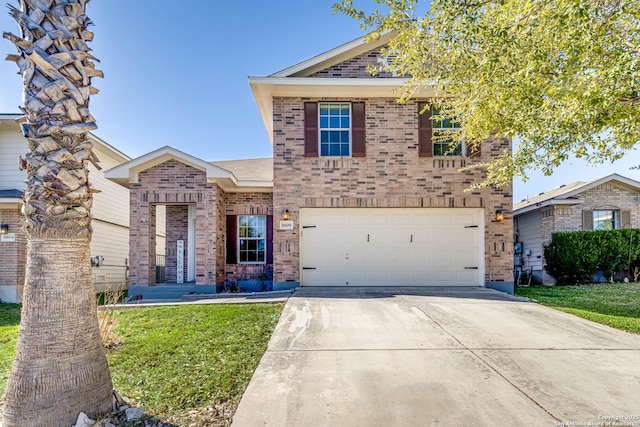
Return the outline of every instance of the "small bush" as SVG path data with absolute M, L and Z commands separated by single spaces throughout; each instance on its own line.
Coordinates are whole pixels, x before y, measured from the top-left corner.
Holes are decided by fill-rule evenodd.
M 546 270 L 561 284 L 573 284 L 590 282 L 594 273 L 598 270 L 602 270 L 607 278 L 618 272 L 628 272 L 631 266 L 636 266 L 640 257 L 640 230 L 634 229 L 622 229 L 620 230 L 609 230 L 562 232 L 552 234 L 552 241 L 544 247 L 544 255 L 546 262 Z M 628 262 L 631 255 L 631 265 Z

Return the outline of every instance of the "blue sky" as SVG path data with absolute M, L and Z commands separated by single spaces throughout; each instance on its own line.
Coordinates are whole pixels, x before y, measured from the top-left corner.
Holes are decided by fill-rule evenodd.
M 344 16 L 332 14 L 333 0 L 313 0 L 235 1 L 207 0 L 188 2 L 188 7 L 179 7 L 179 3 L 166 0 L 94 0 L 89 3 L 88 13 L 94 24 L 95 40 L 91 45 L 94 55 L 101 61 L 97 67 L 105 72 L 105 79 L 94 79 L 93 83 L 101 92 L 91 99 L 91 109 L 100 127 L 95 134 L 131 157 L 137 157 L 162 146 L 169 145 L 205 160 L 220 160 L 271 156 L 271 146 L 248 83 L 248 76 L 266 76 L 359 37 L 363 34 L 356 21 Z M 579 161 L 568 162 L 549 178 L 533 171 L 527 183 L 514 181 L 514 201 L 577 180 L 588 180 L 616 172 L 640 181 L 640 171 L 630 171 L 629 167 L 640 163 L 637 155 L 633 154 L 622 161 L 597 167 L 588 167 Z M 18 112 L 21 104 L 21 82 L 15 63 L 0 61 L 0 113 Z M 0 29 L 18 34 L 18 27 L 6 11 L 0 12 Z M 0 58 L 16 50 L 10 42 L 0 39 Z

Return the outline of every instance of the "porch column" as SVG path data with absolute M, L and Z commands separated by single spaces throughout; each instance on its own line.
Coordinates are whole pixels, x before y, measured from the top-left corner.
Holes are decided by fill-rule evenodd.
M 130 207 L 131 211 L 130 226 L 129 285 L 148 285 L 155 284 L 156 250 L 156 207 L 148 202 L 148 198 L 138 192 L 132 191 L 130 197 Z

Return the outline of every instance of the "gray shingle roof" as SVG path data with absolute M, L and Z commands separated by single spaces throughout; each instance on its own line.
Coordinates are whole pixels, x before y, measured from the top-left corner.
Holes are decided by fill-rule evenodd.
M 23 191 L 16 189 L 10 189 L 8 190 L 0 190 L 0 198 L 22 198 L 23 194 Z
M 246 181 L 273 182 L 273 158 L 260 158 L 258 159 L 249 159 L 237 160 L 219 161 L 209 162 L 212 164 L 231 172 L 239 180 Z

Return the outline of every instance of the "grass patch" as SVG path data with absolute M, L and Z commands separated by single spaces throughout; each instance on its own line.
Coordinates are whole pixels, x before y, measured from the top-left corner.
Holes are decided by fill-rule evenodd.
M 148 413 L 179 425 L 216 425 L 224 425 L 223 419 L 231 416 L 264 352 L 283 308 L 283 304 L 250 304 L 244 305 L 210 304 L 136 308 L 113 311 L 113 317 L 117 322 L 116 333 L 123 343 L 115 349 L 106 352 L 115 388 L 129 402 L 142 408 Z M 0 390 L 4 391 L 15 347 L 14 339 L 1 347 L 0 354 Z M 10 317 L 9 335 L 16 338 L 19 309 L 11 316 L 6 305 L 0 305 L 0 332 L 4 326 L 3 320 Z M 221 415 L 211 408 L 230 407 L 234 410 Z M 5 357 L 9 365 L 4 365 Z
M 20 305 L 16 304 L 0 304 L 0 396 L 4 395 L 15 352 L 15 346 L 17 341 L 20 318 Z
M 527 288 L 517 287 L 515 291 L 516 295 L 525 297 L 535 300 L 539 303 L 568 313 L 622 330 L 640 334 L 640 283 L 616 283 L 612 284 L 584 285 L 580 286 L 555 286 L 549 287 L 535 286 Z

